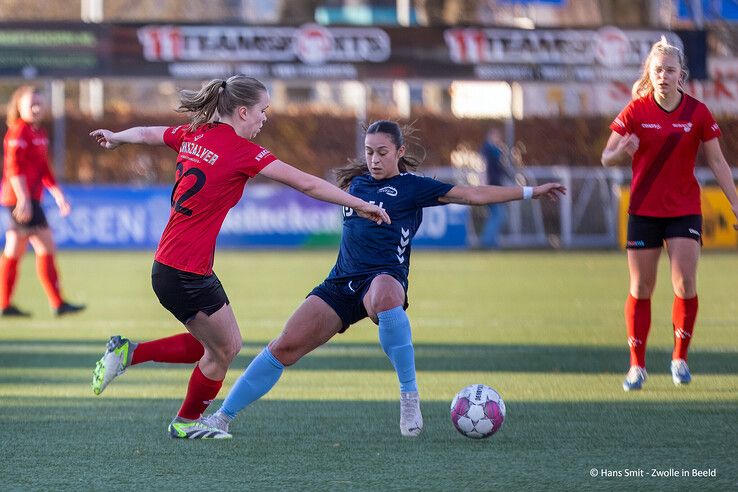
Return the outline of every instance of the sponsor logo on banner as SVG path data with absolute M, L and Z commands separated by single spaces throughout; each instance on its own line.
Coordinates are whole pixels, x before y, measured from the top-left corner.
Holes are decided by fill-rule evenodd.
M 312 24 L 297 27 L 202 26 L 184 26 L 150 25 L 138 29 L 138 39 L 142 45 L 145 59 L 152 62 L 167 61 L 244 61 L 288 62 L 298 60 L 308 64 L 320 64 L 330 62 L 368 62 L 379 63 L 387 60 L 391 53 L 389 36 L 380 28 L 329 28 Z
M 648 31 L 642 30 L 625 32 L 615 27 L 607 26 L 599 30 L 549 29 L 524 30 L 518 29 L 457 28 L 447 29 L 443 34 L 453 62 L 461 64 L 493 63 L 538 64 L 556 64 L 569 65 L 598 63 L 608 67 L 617 67 L 629 65 L 639 66 L 650 51 L 652 44 L 659 40 L 662 35 L 666 35 L 670 43 L 682 48 L 681 38 L 671 33 L 662 31 Z
M 64 189 L 74 207 L 70 216 L 62 217 L 52 200 L 46 200 L 44 207 L 59 249 L 155 249 L 167 222 L 171 209 L 170 186 L 134 187 L 69 185 Z M 288 187 L 265 185 L 249 185 L 244 198 L 229 211 L 218 238 L 219 248 L 244 247 L 292 247 L 325 245 L 335 248 L 340 240 L 342 221 L 339 207 L 310 198 Z M 427 209 L 423 223 L 416 236 L 414 246 L 459 248 L 466 245 L 466 225 L 468 221 L 468 207 L 451 204 L 447 206 Z M 0 233 L 9 226 L 10 214 L 0 214 Z M 400 257 L 409 243 L 409 237 L 399 241 Z M 4 235 L 0 234 L 0 244 Z

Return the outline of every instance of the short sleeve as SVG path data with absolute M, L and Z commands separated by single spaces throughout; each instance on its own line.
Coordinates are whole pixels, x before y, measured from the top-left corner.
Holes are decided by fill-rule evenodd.
M 251 178 L 255 177 L 263 169 L 269 164 L 277 160 L 277 157 L 275 156 L 268 150 L 249 141 L 244 153 L 244 157 L 242 158 L 239 166 L 244 174 Z
M 10 129 L 6 135 L 5 142 L 5 153 L 4 174 L 8 177 L 19 176 L 22 172 L 22 168 L 25 163 L 25 156 L 30 143 L 30 139 L 22 130 L 23 127 L 16 127 Z
M 417 176 L 415 186 L 415 202 L 417 206 L 422 208 L 441 205 L 445 204 L 438 201 L 439 198 L 447 194 L 454 186 L 450 184 L 439 181 L 429 177 L 421 177 Z
M 189 125 L 179 125 L 181 126 L 167 128 L 165 132 L 163 138 L 165 144 L 179 154 L 180 147 L 185 137 L 189 130 Z
M 702 122 L 701 134 L 700 137 L 703 142 L 705 142 L 721 136 L 721 131 L 718 124 L 715 120 L 708 108 L 702 103 L 702 109 L 703 117 L 701 118 Z
M 633 102 L 628 104 L 614 120 L 609 127 L 613 131 L 624 136 L 633 133 Z

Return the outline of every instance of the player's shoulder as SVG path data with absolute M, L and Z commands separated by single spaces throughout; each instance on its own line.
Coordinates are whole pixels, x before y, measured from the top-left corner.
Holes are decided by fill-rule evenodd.
M 33 133 L 31 126 L 21 120 L 15 124 L 10 126 L 7 131 L 4 138 L 6 144 L 12 146 L 25 147 L 27 143 L 31 140 Z
M 648 94 L 631 100 L 626 106 L 625 110 L 632 112 L 639 112 L 650 111 L 656 109 L 652 94 Z
M 397 176 L 398 180 L 404 184 L 411 185 L 421 185 L 426 184 L 437 183 L 438 181 L 436 178 L 408 171 L 408 172 L 401 173 Z
M 699 113 L 710 113 L 709 109 L 705 103 L 699 99 L 687 93 L 684 93 L 685 103 L 695 106 L 695 111 Z
M 188 134 L 193 132 L 189 124 L 183 124 L 181 125 L 169 126 L 165 132 L 165 136 L 185 136 Z

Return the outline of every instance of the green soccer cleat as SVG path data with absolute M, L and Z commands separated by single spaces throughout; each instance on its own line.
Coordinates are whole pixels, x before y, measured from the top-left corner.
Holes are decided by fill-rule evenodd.
M 232 434 L 207 424 L 201 419 L 192 421 L 176 418 L 168 426 L 169 435 L 173 438 L 184 439 L 228 439 L 232 438 Z
M 128 339 L 118 336 L 114 336 L 110 338 L 103 356 L 96 364 L 93 374 L 92 389 L 94 394 L 100 395 L 112 380 L 124 373 L 129 364 L 129 357 L 131 353 L 131 344 Z

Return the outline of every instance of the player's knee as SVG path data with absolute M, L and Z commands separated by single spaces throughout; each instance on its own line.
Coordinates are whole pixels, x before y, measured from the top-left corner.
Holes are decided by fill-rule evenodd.
M 206 355 L 219 366 L 227 368 L 240 351 L 240 347 L 233 343 L 229 343 L 221 346 L 210 349 L 206 349 Z
M 403 305 L 404 300 L 394 293 L 380 293 L 375 295 L 371 302 L 370 309 L 367 310 L 370 316 L 376 317 L 380 313 L 399 307 Z
M 225 352 L 225 356 L 229 362 L 236 358 L 242 348 L 242 344 L 240 340 L 234 340 L 227 346 Z
M 285 343 L 281 339 L 277 339 L 270 344 L 268 348 L 272 355 L 285 367 L 293 365 L 302 357 L 302 351 L 295 347 Z
M 682 278 L 674 281 L 673 288 L 675 295 L 683 299 L 689 299 L 695 297 L 696 293 L 696 279 L 691 279 Z
M 640 281 L 636 281 L 631 283 L 630 291 L 633 296 L 638 299 L 645 299 L 650 298 L 652 294 L 654 289 L 654 285 L 649 282 Z

